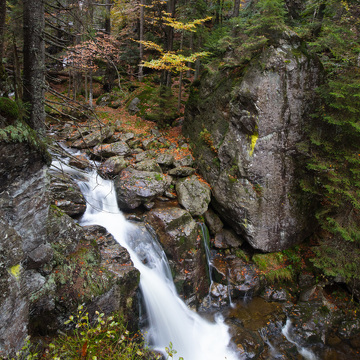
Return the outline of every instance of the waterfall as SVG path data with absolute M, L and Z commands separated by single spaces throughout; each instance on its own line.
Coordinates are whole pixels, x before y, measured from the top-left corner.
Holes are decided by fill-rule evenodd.
M 234 360 L 239 358 L 229 348 L 230 337 L 227 327 L 219 315 L 214 324 L 202 318 L 196 313 L 188 309 L 184 303 L 177 295 L 167 260 L 161 247 L 150 234 L 139 230 L 139 227 L 127 221 L 122 214 L 118 207 L 113 182 L 109 180 L 104 180 L 94 172 L 89 174 L 82 173 L 82 180 L 77 180 L 88 205 L 86 211 L 80 221 L 80 225 L 100 225 L 106 228 L 122 246 L 126 248 L 129 252 L 135 267 L 140 271 L 140 286 L 149 320 L 149 325 L 147 337 L 150 344 L 154 349 L 166 355 L 165 347 L 169 347 L 170 341 L 177 353 L 174 359 L 182 357 L 186 360 L 219 360 L 223 359 Z
M 299 353 L 307 360 L 317 360 L 317 358 L 315 354 L 311 351 L 301 346 L 295 341 L 291 339 L 290 335 L 291 325 L 292 327 L 291 320 L 289 319 L 287 319 L 286 323 L 282 330 L 282 332 L 286 339 L 291 343 L 295 345 Z
M 211 289 L 213 284 L 212 273 L 213 266 L 211 260 L 211 255 L 209 245 L 210 238 L 208 229 L 204 223 L 199 223 L 199 225 L 201 229 L 204 246 L 207 263 L 208 274 L 209 280 L 210 283 L 208 296 L 209 306 L 211 306 L 211 301 L 212 303 L 211 296 Z

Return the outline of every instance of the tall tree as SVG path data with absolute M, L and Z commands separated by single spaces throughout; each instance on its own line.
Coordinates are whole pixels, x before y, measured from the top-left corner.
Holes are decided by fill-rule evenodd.
M 6 0 L 0 0 L 0 95 L 3 91 L 4 75 L 4 70 L 2 62 L 3 58 L 4 42 L 5 27 L 6 13 Z
M 45 112 L 44 105 L 45 79 L 45 49 L 43 32 L 44 30 L 44 0 L 23 0 L 24 46 L 24 90 L 23 101 L 30 103 L 30 113 L 27 121 L 32 128 L 40 132 L 44 131 Z

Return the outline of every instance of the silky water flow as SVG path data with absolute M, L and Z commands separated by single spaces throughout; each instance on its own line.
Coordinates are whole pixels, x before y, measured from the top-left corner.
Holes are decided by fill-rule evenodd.
M 66 166 L 60 166 L 64 171 L 72 173 L 75 177 L 87 202 L 86 212 L 80 220 L 80 225 L 99 225 L 104 227 L 113 235 L 117 242 L 128 250 L 135 267 L 140 271 L 140 287 L 145 305 L 149 325 L 146 331 L 147 340 L 152 348 L 166 355 L 165 347 L 169 347 L 170 341 L 173 345 L 173 349 L 177 351 L 173 358 L 177 359 L 182 356 L 186 360 L 234 360 L 239 358 L 229 347 L 230 337 L 227 327 L 219 314 L 214 323 L 207 321 L 188 308 L 177 294 L 166 257 L 160 245 L 148 232 L 136 225 L 126 220 L 118 207 L 113 181 L 102 179 L 96 172 L 88 173 L 78 172 Z

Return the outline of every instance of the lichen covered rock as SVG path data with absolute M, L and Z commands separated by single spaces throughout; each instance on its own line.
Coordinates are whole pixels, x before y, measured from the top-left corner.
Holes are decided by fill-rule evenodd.
M 115 179 L 115 188 L 119 207 L 124 210 L 129 210 L 134 209 L 141 205 L 149 202 L 159 195 L 162 195 L 169 185 L 167 177 L 159 172 L 147 171 L 141 171 L 130 168 L 125 168 Z
M 197 176 L 193 175 L 193 176 L 178 180 L 176 184 L 176 189 L 178 197 L 179 203 L 194 216 L 198 216 L 203 215 L 207 211 L 209 203 L 210 203 L 211 195 L 210 189 L 208 185 L 201 182 Z
M 312 111 L 314 92 L 319 82 L 320 70 L 316 60 L 308 57 L 300 50 L 300 41 L 294 36 L 288 41 L 284 41 L 277 47 L 270 47 L 245 67 L 225 69 L 213 74 L 205 73 L 200 82 L 195 84 L 192 89 L 185 114 L 184 131 L 194 145 L 194 150 L 200 171 L 212 188 L 213 200 L 212 204 L 217 213 L 255 248 L 265 251 L 277 251 L 288 247 L 304 239 L 312 228 L 310 204 L 299 194 L 297 174 L 301 167 L 297 162 L 299 154 L 297 144 L 304 138 L 304 129 Z

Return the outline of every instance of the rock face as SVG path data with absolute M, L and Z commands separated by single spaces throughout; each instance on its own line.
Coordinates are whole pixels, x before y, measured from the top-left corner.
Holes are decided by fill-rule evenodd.
M 307 57 L 300 51 L 300 43 L 294 37 L 275 48 L 271 47 L 264 52 L 259 59 L 254 60 L 245 68 L 226 69 L 215 74 L 205 73 L 199 83 L 194 85 L 187 107 L 185 116 L 184 131 L 194 144 L 199 167 L 201 172 L 212 188 L 213 206 L 223 219 L 248 241 L 253 247 L 265 251 L 277 251 L 288 247 L 304 239 L 311 225 L 309 208 L 299 194 L 298 183 L 297 145 L 302 139 L 307 120 L 312 111 L 313 95 L 321 74 L 316 60 Z
M 46 170 L 44 153 L 28 142 L 10 142 L 6 141 L 0 141 L 0 280 L 0 357 L 12 354 L 21 347 L 28 330 L 29 306 L 28 295 L 30 282 L 27 281 L 30 266 L 38 266 L 51 258 L 51 253 L 45 249 L 47 244 L 46 221 L 49 206 L 46 191 L 48 181 L 46 175 Z

